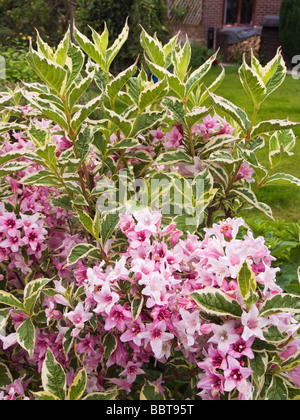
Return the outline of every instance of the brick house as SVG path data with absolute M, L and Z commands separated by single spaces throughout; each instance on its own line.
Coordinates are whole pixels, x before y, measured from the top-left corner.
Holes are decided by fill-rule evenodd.
M 179 31 L 183 34 L 187 33 L 191 41 L 200 41 L 206 44 L 208 35 L 208 28 L 214 28 L 215 42 L 214 46 L 218 46 L 218 33 L 221 29 L 228 28 L 236 28 L 240 27 L 242 31 L 251 33 L 251 28 L 262 28 L 266 16 L 279 16 L 282 0 L 167 0 L 169 17 L 174 33 Z

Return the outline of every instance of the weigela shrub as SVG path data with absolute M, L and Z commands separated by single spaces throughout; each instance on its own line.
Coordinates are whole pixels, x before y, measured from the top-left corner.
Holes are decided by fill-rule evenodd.
M 257 208 L 272 218 L 272 209 L 257 200 L 255 192 L 266 185 L 291 183 L 299 187 L 300 181 L 291 175 L 273 173 L 283 154 L 291 155 L 295 144 L 294 123 L 287 120 L 273 120 L 255 124 L 261 103 L 285 80 L 286 68 L 280 52 L 263 68 L 253 55 L 250 66 L 244 61 L 239 71 L 241 81 L 254 106 L 252 116 L 215 93 L 225 74 L 224 69 L 213 83 L 208 85 L 205 78 L 216 58 L 216 54 L 197 70 L 189 71 L 191 48 L 189 42 L 179 45 L 177 35 L 165 46 L 142 30 L 141 44 L 145 51 L 144 66 L 139 69 L 137 62 L 114 78 L 110 66 L 128 37 L 128 25 L 109 48 L 107 27 L 101 35 L 92 30 L 93 42 L 74 28 L 75 45 L 68 32 L 55 51 L 37 35 L 37 51 L 30 45 L 28 63 L 41 79 L 41 83 L 25 84 L 1 95 L 2 111 L 0 165 L 0 322 L 1 330 L 0 395 L 2 399 L 70 400 L 87 399 L 299 399 L 299 328 L 300 296 L 283 292 L 276 281 L 277 269 L 271 264 L 274 260 L 262 237 L 255 238 L 240 215 L 247 208 Z M 270 163 L 265 168 L 257 159 L 256 151 L 268 143 Z M 84 94 L 91 85 L 96 95 L 85 105 Z M 155 83 L 148 70 L 159 80 Z

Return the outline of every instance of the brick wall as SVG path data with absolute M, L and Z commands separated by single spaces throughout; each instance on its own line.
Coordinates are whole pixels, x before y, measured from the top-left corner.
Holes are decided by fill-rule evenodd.
M 256 3 L 255 21 L 255 25 L 260 26 L 262 22 L 265 15 L 278 15 L 278 17 L 280 13 L 280 9 L 282 1 L 283 0 L 257 0 Z
M 225 0 L 203 0 L 203 18 L 201 26 L 183 25 L 178 24 L 173 27 L 173 32 L 176 33 L 181 32 L 184 37 L 186 33 L 192 41 L 201 41 L 206 43 L 207 37 L 207 31 L 209 27 L 213 27 L 216 29 L 222 28 L 224 21 L 224 6 Z M 256 0 L 256 8 L 254 25 L 260 26 L 265 15 L 279 15 L 282 0 Z

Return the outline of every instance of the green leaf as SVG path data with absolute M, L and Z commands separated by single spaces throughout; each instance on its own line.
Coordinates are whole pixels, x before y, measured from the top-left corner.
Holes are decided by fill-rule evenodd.
M 70 41 L 70 30 L 69 28 L 61 42 L 59 44 L 54 55 L 54 59 L 56 63 L 63 67 L 66 63 L 68 50 L 69 49 Z
M 254 127 L 252 132 L 251 134 L 251 138 L 253 138 L 266 133 L 272 133 L 276 131 L 285 130 L 290 129 L 299 125 L 300 123 L 288 121 L 289 120 L 271 120 L 269 121 L 261 122 L 261 123 Z
M 102 242 L 102 246 L 105 246 L 106 242 L 110 239 L 120 219 L 119 218 L 119 213 L 115 211 L 113 212 L 109 212 L 102 216 L 101 221 L 100 234 Z
M 146 32 L 144 28 L 142 28 L 141 37 L 140 39 L 141 45 L 146 52 L 150 60 L 157 65 L 161 67 L 165 67 L 165 56 L 163 48 L 160 42 L 156 39 L 152 37 Z
M 267 89 L 266 97 L 275 91 L 284 81 L 286 77 L 287 69 L 283 57 L 281 53 L 281 49 L 279 48 L 276 55 L 273 60 L 272 60 L 263 68 L 252 54 L 252 62 L 251 64 L 253 69 L 255 69 L 262 79 Z
M 74 28 L 74 37 L 80 47 L 88 56 L 100 66 L 103 70 L 106 69 L 106 62 L 105 58 L 100 50 L 84 35 L 75 27 Z
M 192 292 L 191 296 L 195 301 L 200 308 L 206 312 L 211 315 L 224 316 L 231 316 L 235 318 L 241 318 L 243 311 L 241 307 L 238 302 L 227 295 L 221 291 L 213 288 L 208 287 L 204 289 L 193 293 Z
M 152 73 L 154 75 L 159 79 L 163 80 L 166 76 L 169 86 L 169 88 L 174 91 L 176 95 L 178 95 L 181 99 L 185 98 L 185 84 L 181 82 L 179 78 L 174 74 L 170 73 L 169 71 L 162 67 L 158 66 L 150 61 L 146 58 L 146 62 Z
M 126 41 L 127 41 L 129 33 L 129 28 L 126 20 L 125 26 L 122 31 L 111 47 L 107 50 L 106 55 L 106 70 L 108 71 L 113 61 L 119 52 Z
M 285 382 L 281 377 L 277 375 L 273 375 L 272 378 L 270 385 L 268 388 L 266 395 L 266 400 L 279 401 L 283 401 L 288 400 L 288 390 L 287 386 Z
M 256 397 L 258 397 L 260 392 L 262 389 L 264 385 L 265 381 L 265 377 L 268 365 L 268 356 L 267 352 L 263 351 L 264 352 L 256 352 L 254 353 L 255 357 L 252 359 L 250 359 L 250 367 L 253 371 L 252 377 L 258 390 L 257 393 Z
M 3 177 L 12 174 L 22 171 L 28 167 L 28 163 L 14 162 L 9 162 L 1 168 L 0 169 L 0 177 Z
M 73 110 L 74 107 L 80 98 L 89 87 L 93 81 L 95 76 L 95 71 L 94 71 L 90 73 L 89 73 L 86 78 L 80 79 L 82 80 L 78 83 L 74 82 L 72 86 L 73 86 L 68 94 L 68 105 L 70 110 Z
M 127 138 L 129 139 L 124 139 L 119 141 L 115 143 L 110 147 L 108 149 L 107 154 L 108 156 L 112 154 L 121 150 L 125 150 L 135 148 L 139 146 L 141 146 L 140 145 L 139 141 L 133 138 Z
M 125 137 L 129 137 L 130 134 L 133 128 L 133 127 L 130 121 L 129 121 L 125 118 L 119 115 L 115 112 L 104 107 L 103 105 L 103 108 L 109 120 L 111 120 L 121 131 L 124 135 Z
M 8 368 L 4 363 L 0 363 L 0 389 L 6 389 L 6 386 L 11 385 L 14 381 L 14 380 L 9 369 Z
M 259 106 L 263 101 L 266 95 L 267 91 L 266 87 L 262 79 L 253 69 L 248 66 L 246 62 L 246 57 L 244 53 L 243 59 L 243 63 L 239 70 L 239 74 L 241 82 L 244 88 L 247 93 L 252 99 L 255 105 L 255 106 Z
M 183 47 L 177 52 L 175 50 L 175 56 L 173 62 L 175 68 L 175 72 L 179 79 L 183 82 L 186 77 L 187 73 L 188 72 L 191 58 L 191 46 L 189 42 L 187 35 L 186 37 L 186 41 Z
M 171 152 L 166 152 L 162 154 L 156 159 L 155 164 L 156 165 L 173 165 L 178 163 L 179 162 L 183 162 L 192 164 L 193 163 L 190 156 L 185 153 L 186 152 L 178 151 L 169 151 Z
M 203 79 L 206 74 L 208 73 L 216 59 L 218 54 L 218 52 L 217 52 L 211 56 L 202 66 L 194 71 L 189 77 L 186 83 L 186 96 L 188 96 L 193 89 L 197 86 L 199 86 Z
M 100 250 L 93 245 L 84 243 L 83 244 L 79 244 L 74 247 L 71 251 L 67 259 L 67 263 L 66 267 L 71 266 L 78 262 L 80 260 L 87 258 L 92 255 L 93 257 L 97 254 L 100 258 Z
M 52 144 L 48 144 L 36 150 L 36 154 L 43 159 L 44 163 L 44 165 L 50 169 L 51 170 L 56 171 L 57 169 L 57 164 L 56 149 L 57 151 L 56 145 Z
M 51 393 L 43 391 L 38 391 L 40 392 L 32 392 L 33 396 L 35 397 L 37 401 L 59 401 L 60 399 L 55 395 Z
M 163 120 L 165 116 L 165 111 L 147 111 L 139 115 L 132 132 L 131 134 L 134 138 L 135 137 L 141 132 L 145 132 L 143 131 L 149 130 L 154 126 Z
M 56 176 L 52 173 L 48 171 L 42 170 L 40 171 L 26 176 L 21 180 L 22 184 L 27 185 L 43 186 L 47 186 L 56 188 L 60 188 L 61 184 L 56 180 Z
M 130 78 L 134 76 L 137 70 L 137 62 L 133 64 L 133 65 L 117 75 L 106 87 L 106 91 L 108 96 L 113 102 L 115 101 L 118 94 L 121 90 L 126 84 L 129 80 Z
M 142 295 L 141 297 L 134 298 L 133 301 L 131 303 L 131 310 L 134 321 L 135 320 L 139 317 L 140 314 L 144 303 L 144 299 Z
M 31 310 L 38 297 L 40 292 L 51 280 L 52 279 L 48 279 L 40 278 L 42 279 L 38 279 L 30 281 L 26 286 L 24 290 L 24 306 L 28 314 Z
M 168 92 L 169 91 L 168 82 L 166 78 L 163 79 L 163 80 L 157 83 L 155 83 L 151 85 L 140 93 L 138 105 L 139 111 L 142 112 L 150 105 L 155 103 L 159 103 L 165 96 Z
M 200 107 L 198 108 L 194 108 L 193 111 L 189 112 L 185 115 L 186 126 L 188 130 L 192 129 L 195 124 L 199 122 L 198 121 L 207 115 L 208 115 L 211 110 L 212 109 L 204 107 Z
M 93 139 L 92 134 L 92 130 L 87 126 L 82 126 L 82 128 L 76 140 L 76 144 L 79 157 L 81 162 L 85 161 L 89 153 L 90 147 L 92 143 Z
M 176 121 L 184 125 L 186 124 L 185 115 L 185 109 L 184 105 L 182 101 L 177 99 L 178 98 L 168 98 L 168 97 L 163 100 L 163 105 L 166 107 L 168 112 L 170 112 L 175 121 Z
M 201 155 L 206 156 L 206 155 L 215 151 L 221 150 L 224 146 L 228 147 L 228 145 L 236 141 L 236 138 L 232 136 L 228 135 L 219 135 L 217 136 L 216 136 L 207 143 L 206 143 L 201 152 Z
M 295 295 L 287 294 L 278 294 L 266 300 L 262 306 L 260 310 L 260 316 L 265 317 L 280 313 L 289 313 L 300 314 L 300 297 Z
M 201 104 L 209 97 L 210 93 L 212 93 L 216 91 L 222 83 L 225 77 L 225 69 L 223 66 L 220 74 L 215 80 L 201 95 L 200 99 L 199 104 Z
M 79 371 L 74 380 L 70 388 L 69 389 L 67 399 L 71 401 L 78 400 L 80 400 L 85 391 L 87 383 L 87 374 L 85 369 L 84 368 Z
M 83 67 L 85 61 L 85 57 L 83 53 L 80 48 L 76 45 L 72 43 L 69 45 L 68 52 L 68 58 L 66 64 L 68 68 L 67 83 L 67 88 L 70 93 L 70 89 L 73 89 L 72 85 L 73 83 L 77 78 L 80 74 Z
M 77 213 L 79 217 L 79 219 L 85 229 L 93 236 L 95 236 L 93 225 L 93 221 L 91 217 L 84 211 L 79 209 L 77 209 Z
M 12 152 L 8 152 L 0 156 L 0 166 L 2 166 L 6 163 L 12 161 L 21 157 L 25 157 L 23 156 L 26 155 L 27 151 L 10 151 Z
M 210 96 L 216 106 L 217 107 L 226 113 L 239 125 L 242 130 L 244 134 L 247 134 L 250 128 L 251 124 L 251 123 L 245 111 L 235 105 L 226 99 L 218 96 L 210 92 Z M 254 135 L 251 137 L 255 137 Z
M 259 297 L 256 293 L 256 289 L 257 285 L 256 277 L 252 270 L 252 269 L 248 262 L 245 261 L 240 270 L 238 274 L 238 283 L 240 291 L 245 303 L 247 304 L 248 309 L 250 309 L 252 305 L 256 303 Z
M 76 112 L 72 118 L 71 125 L 72 129 L 76 132 L 79 130 L 82 124 L 92 113 L 100 104 L 102 100 L 102 96 L 94 98 L 85 105 L 81 106 L 79 110 Z
M 43 81 L 52 89 L 59 95 L 63 93 L 66 87 L 67 73 L 65 69 L 56 63 L 44 57 L 39 53 L 33 50 L 32 46 L 30 46 L 30 50 L 26 57 L 28 62 L 30 66 Z
M 287 340 L 288 336 L 288 334 L 279 330 L 277 326 L 273 325 L 269 327 L 265 329 L 264 329 L 263 333 L 265 338 L 268 343 L 277 344 L 277 345 Z
M 90 401 L 97 400 L 95 401 L 110 400 L 115 400 L 118 394 L 118 392 L 116 391 L 107 391 L 102 393 L 98 392 L 92 393 L 86 396 L 86 397 L 82 399 L 86 401 Z
M 154 384 L 147 380 L 146 379 L 140 393 L 140 400 L 151 400 L 155 401 L 156 400 L 165 400 L 164 396 L 161 394 L 157 386 L 157 385 Z
M 32 358 L 34 354 L 35 344 L 35 328 L 31 320 L 27 319 L 18 327 L 17 332 L 17 340 L 21 347 L 26 350 L 29 354 L 30 357 Z
M 24 310 L 24 305 L 16 298 L 11 294 L 5 291 L 1 290 L 0 291 L 0 304 L 3 304 L 7 306 L 14 307 L 19 309 Z
M 62 367 L 56 360 L 53 354 L 50 349 L 48 349 L 46 355 L 42 368 L 42 383 L 44 391 L 53 394 L 61 400 L 65 400 L 66 392 L 66 376 L 64 371 Z
M 298 187 L 300 187 L 300 180 L 292 175 L 288 174 L 281 173 L 277 173 L 269 177 L 268 178 L 265 182 L 264 185 L 288 185 L 293 184 L 297 186 Z
M 91 27 L 90 28 L 92 31 L 92 36 L 95 44 L 100 51 L 104 58 L 106 55 L 106 53 L 108 45 L 109 39 L 109 34 L 106 23 L 104 23 L 104 30 L 102 34 L 101 35 L 98 33 Z
M 267 204 L 259 202 L 258 201 L 253 191 L 248 188 L 244 187 L 238 187 L 232 190 L 230 195 L 231 197 L 238 196 L 242 198 L 242 199 L 250 204 L 257 209 L 261 211 L 265 214 L 272 219 L 274 219 L 272 214 L 272 210 L 271 209 Z
M 44 146 L 49 139 L 50 138 L 49 131 L 40 126 L 38 126 L 34 124 L 31 121 L 30 127 L 28 131 L 29 136 L 37 148 L 38 147 Z
M 114 334 L 107 333 L 103 338 L 102 344 L 103 346 L 104 352 L 104 356 L 106 360 L 108 360 L 110 356 L 114 353 L 117 347 L 117 340 Z

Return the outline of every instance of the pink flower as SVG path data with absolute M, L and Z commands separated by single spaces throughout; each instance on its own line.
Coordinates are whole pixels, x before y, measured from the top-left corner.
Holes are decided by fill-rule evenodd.
M 118 225 L 118 226 L 122 231 L 125 235 L 126 234 L 131 231 L 133 231 L 136 225 L 133 218 L 132 217 L 129 213 L 128 211 L 126 214 L 120 214 L 119 219 L 120 217 L 120 221 Z
M 236 343 L 232 344 L 228 354 L 235 358 L 240 358 L 244 356 L 248 357 L 250 359 L 254 359 L 254 354 L 252 350 L 251 351 L 251 347 L 253 344 L 255 339 L 256 338 L 252 337 L 246 342 L 241 337 Z
M 2 232 L 9 235 L 9 236 L 13 237 L 17 236 L 18 229 L 22 226 L 21 220 L 17 220 L 16 215 L 13 213 L 5 213 L 4 215 L 0 216 L 0 232 Z
M 3 343 L 3 350 L 5 350 L 14 345 L 17 343 L 17 334 L 15 333 L 13 333 L 6 336 L 0 335 L 0 339 Z
M 115 305 L 111 310 L 109 315 L 106 319 L 106 320 L 104 328 L 107 332 L 115 327 L 121 332 L 124 332 L 126 324 L 127 323 L 131 321 L 132 321 L 132 316 L 131 312 L 127 310 L 124 306 L 120 305 Z
M 245 395 L 251 394 L 252 387 L 250 383 L 246 379 L 254 372 L 248 368 L 243 368 L 237 360 L 230 356 L 228 356 L 228 368 L 224 372 L 225 380 L 224 389 L 226 392 L 230 392 L 234 389 L 237 388 L 239 392 Z
M 179 130 L 176 126 L 173 126 L 171 132 L 167 132 L 165 135 L 167 142 L 165 142 L 164 146 L 166 150 L 176 149 L 177 148 L 182 145 L 183 136 Z
M 237 333 L 235 327 L 235 321 L 228 321 L 221 325 L 214 325 L 213 327 L 213 331 L 214 335 L 207 341 L 214 343 L 218 345 L 218 349 L 224 354 L 227 354 L 229 350 L 230 346 L 238 341 L 240 337 Z
M 220 393 L 224 395 L 224 375 L 215 373 L 209 372 L 204 375 L 199 375 L 204 379 L 202 379 L 198 382 L 197 387 L 203 390 L 206 390 L 211 392 L 214 399 L 218 397 Z
M 38 222 L 39 218 L 39 214 L 37 213 L 33 215 L 30 216 L 20 213 L 22 224 L 25 231 L 28 229 L 37 229 L 41 226 L 40 225 Z
M 237 180 L 241 180 L 244 179 L 251 183 L 255 181 L 253 177 L 252 176 L 255 172 L 249 165 L 247 162 L 243 162 L 240 168 L 237 176 Z
M 16 232 L 15 236 L 11 236 L 1 242 L 0 246 L 2 247 L 0 248 L 10 248 L 10 250 L 14 253 L 16 253 L 20 250 L 18 249 L 24 245 L 23 239 L 22 241 L 21 236 L 21 235 L 20 231 L 16 231 Z
M 24 244 L 30 246 L 30 248 L 34 251 L 36 251 L 38 246 L 38 244 L 42 243 L 45 239 L 46 238 L 42 235 L 47 233 L 48 232 L 44 229 L 40 230 L 33 229 L 29 228 L 31 229 L 26 230 L 25 236 L 23 239 Z
M 152 212 L 147 208 L 140 212 L 134 212 L 134 217 L 137 221 L 138 222 L 136 227 L 135 228 L 135 232 L 146 231 L 150 232 L 151 233 L 157 233 L 157 229 L 161 221 L 162 217 L 161 212 Z
M 264 319 L 266 318 L 259 317 L 259 312 L 258 308 L 254 305 L 253 305 L 248 313 L 247 312 L 243 312 L 241 319 L 242 324 L 244 327 L 244 333 L 243 331 L 242 337 L 244 341 L 248 341 L 253 336 L 258 338 L 262 340 L 265 340 L 262 329 L 271 323 L 269 322 L 271 321 Z
M 136 363 L 131 361 L 132 362 L 128 362 L 125 369 L 120 373 L 120 376 L 126 376 L 128 381 L 132 383 L 136 380 L 137 375 L 141 375 L 145 374 L 144 370 L 141 369 L 141 364 Z
M 168 342 L 174 338 L 173 334 L 165 332 L 166 330 L 166 321 L 161 321 L 156 324 L 146 324 L 147 331 L 139 334 L 139 337 L 144 339 L 150 343 L 152 351 L 157 359 L 162 359 L 169 350 L 164 344 Z
M 110 285 L 107 281 L 106 283 L 104 283 L 99 292 L 97 291 L 93 296 L 95 301 L 98 305 L 94 311 L 97 315 L 98 314 L 105 312 L 108 316 L 110 312 L 115 303 L 119 301 L 119 295 L 116 293 L 111 291 Z
M 149 298 L 147 302 L 147 307 L 152 307 L 156 304 L 158 305 L 162 305 L 164 304 L 163 299 L 163 295 L 166 291 L 166 287 L 162 278 L 161 274 L 157 272 L 153 272 L 149 277 L 139 281 L 140 286 L 141 285 L 146 285 L 146 287 L 142 290 L 142 294 L 146 296 L 149 296 L 150 300 Z
M 150 131 L 150 135 L 154 138 L 153 139 L 152 143 L 154 144 L 163 140 L 165 136 L 163 132 L 161 127 L 160 127 L 156 130 L 154 130 Z
M 224 124 L 219 133 L 217 134 L 220 135 L 226 134 L 230 135 L 234 135 L 235 128 L 228 123 L 226 119 L 226 117 L 222 118 L 220 118 L 220 122 Z
M 262 272 L 257 275 L 257 282 L 265 286 L 264 290 L 264 294 L 265 294 L 269 291 L 273 292 L 282 293 L 282 289 L 276 284 L 276 273 L 280 271 L 280 268 L 272 268 L 263 263 L 264 267 L 264 271 Z
M 194 161 L 194 165 L 190 165 L 186 163 L 178 163 L 177 165 L 179 169 L 180 174 L 183 176 L 193 176 L 195 177 L 198 173 L 202 172 L 206 168 L 206 164 L 197 156 L 196 155 L 193 159 Z
M 75 329 L 72 333 L 72 336 L 77 336 L 84 327 L 85 322 L 86 322 L 92 318 L 93 314 L 89 313 L 86 313 L 83 305 L 80 301 L 75 309 L 75 310 L 65 315 L 65 318 L 69 319 L 73 324 L 76 328 Z
M 133 341 L 134 344 L 140 347 L 142 339 L 139 335 L 140 333 L 145 331 L 145 327 L 143 323 L 139 320 L 135 320 L 128 325 L 128 329 L 121 335 L 120 340 L 125 343 L 128 342 Z
M 193 128 L 193 133 L 194 133 L 202 137 L 206 140 L 208 140 L 211 134 L 215 133 L 220 130 L 222 126 L 219 122 L 219 118 L 216 114 L 212 117 L 211 115 L 207 115 L 207 116 L 203 118 L 203 122 L 200 124 L 196 124 Z
M 214 348 L 212 344 L 211 343 L 208 349 L 208 357 L 202 362 L 198 362 L 197 364 L 200 369 L 204 369 L 213 373 L 217 374 L 219 370 L 223 370 L 227 369 L 227 361 L 225 357 L 225 354 L 223 353 L 219 350 Z

